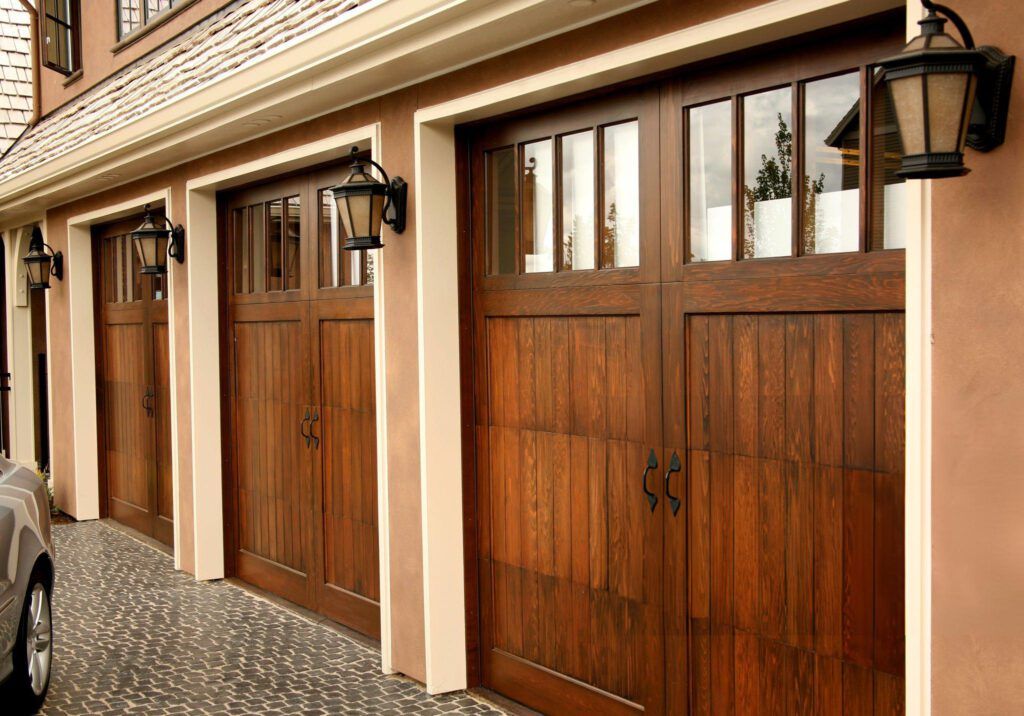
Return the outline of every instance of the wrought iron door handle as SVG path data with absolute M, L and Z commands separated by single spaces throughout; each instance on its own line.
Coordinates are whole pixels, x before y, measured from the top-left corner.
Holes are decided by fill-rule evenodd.
M 311 439 L 311 435 L 306 431 L 306 426 L 310 419 L 310 410 L 306 409 L 304 417 L 300 424 L 300 434 L 305 440 L 307 449 L 309 447 Z
M 670 490 L 670 481 L 672 473 L 677 472 L 681 472 L 681 462 L 677 453 L 673 452 L 670 462 L 669 468 L 665 475 L 664 481 L 665 485 L 665 494 L 669 501 L 673 516 L 676 515 L 681 505 L 681 499 L 673 495 Z
M 148 417 L 152 417 L 153 413 L 153 407 L 152 400 L 155 396 L 155 393 L 149 387 L 143 397 L 143 407 Z
M 646 496 L 650 506 L 652 513 L 657 505 L 658 500 L 657 496 L 647 488 L 647 479 L 648 473 L 652 470 L 657 469 L 658 465 L 657 455 L 652 447 L 649 454 L 646 467 L 642 476 L 642 487 L 643 491 Z
M 309 431 L 313 442 L 314 449 L 319 449 L 320 439 L 313 431 L 313 425 L 318 422 L 319 422 L 320 418 L 317 408 L 314 408 L 313 415 L 310 425 Z

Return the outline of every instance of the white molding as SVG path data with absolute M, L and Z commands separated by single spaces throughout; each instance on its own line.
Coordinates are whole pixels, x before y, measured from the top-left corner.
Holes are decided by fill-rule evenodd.
M 453 127 L 450 123 L 415 124 L 416 185 L 419 194 L 416 202 L 417 286 L 421 507 L 423 538 L 424 622 L 426 689 L 433 694 L 467 687 L 466 654 L 462 480 L 462 433 L 459 298 L 457 230 L 458 222 L 453 187 L 456 174 L 456 146 Z
M 374 318 L 376 427 L 376 453 L 378 469 L 377 489 L 378 495 L 378 551 L 380 590 L 380 637 L 382 672 L 386 674 L 396 673 L 392 658 L 393 647 L 391 639 L 391 602 L 390 507 L 389 502 L 387 408 L 386 333 L 384 288 L 386 284 L 386 251 L 377 251 L 375 257 L 374 292 L 373 296 Z M 371 151 L 372 158 L 379 163 L 382 158 L 381 126 L 378 122 L 373 128 Z
M 24 263 L 20 260 L 27 252 L 32 226 L 45 222 L 42 216 L 29 220 L 26 225 L 3 229 L 4 247 L 6 252 L 8 368 L 11 373 L 9 401 L 10 427 L 10 459 L 36 470 L 35 441 L 34 400 L 31 377 L 33 369 L 31 346 L 31 333 L 32 323 L 30 297 Z
M 908 181 L 907 186 L 905 305 L 905 409 L 906 431 L 905 462 L 905 551 L 906 713 L 913 716 L 931 714 L 932 541 L 931 536 L 932 422 L 932 349 L 931 181 Z M 907 0 L 907 39 L 918 35 L 917 21 L 925 13 L 917 0 Z
M 459 356 L 458 306 L 452 295 L 458 283 L 456 212 L 453 125 L 484 118 L 822 28 L 900 6 L 903 0 L 779 0 L 446 102 L 419 109 L 415 114 L 417 197 L 418 296 L 419 304 L 421 488 L 423 492 L 424 595 L 427 689 L 434 693 L 466 686 L 465 620 L 463 543 L 462 539 L 461 388 L 458 370 L 452 370 L 453 357 Z M 445 168 L 437 172 L 431 164 Z

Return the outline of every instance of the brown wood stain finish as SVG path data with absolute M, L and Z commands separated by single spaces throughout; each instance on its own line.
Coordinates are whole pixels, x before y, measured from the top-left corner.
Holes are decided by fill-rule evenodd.
M 886 15 L 879 31 L 851 39 L 831 38 L 705 67 L 674 79 L 463 129 L 464 237 L 470 288 L 464 293 L 472 326 L 467 407 L 472 417 L 467 525 L 475 538 L 468 622 L 471 658 L 478 656 L 481 683 L 545 713 L 902 713 L 904 700 L 903 547 L 903 251 L 870 252 L 862 235 L 859 253 L 802 255 L 785 258 L 685 264 L 684 107 L 857 68 L 866 88 L 869 62 L 900 46 L 901 18 Z M 560 137 L 634 118 L 639 125 L 640 265 L 632 268 L 568 271 L 563 267 L 559 197 L 564 196 Z M 553 138 L 553 230 L 556 271 L 526 274 L 524 253 L 537 245 L 519 236 L 536 228 L 535 169 L 523 161 L 523 145 Z M 488 261 L 488 226 L 498 202 L 511 200 L 515 213 L 516 269 L 498 275 Z M 512 198 L 490 197 L 489 162 L 509 146 L 515 150 L 515 169 L 524 173 Z M 659 462 L 645 483 L 660 499 L 652 511 L 640 482 L 651 449 Z M 860 168 L 863 217 L 872 167 Z M 595 177 L 607 160 L 598 141 Z M 795 85 L 794 107 L 803 108 L 802 89 Z M 682 498 L 674 515 L 668 495 Z M 682 469 L 668 471 L 674 453 Z
M 227 562 L 237 576 L 371 636 L 380 638 L 376 458 L 376 428 L 372 286 L 366 285 L 367 265 L 355 276 L 351 254 L 340 254 L 332 264 L 330 194 L 323 191 L 339 182 L 343 174 L 336 169 L 310 172 L 224 194 L 219 197 L 226 266 L 226 432 L 231 436 L 229 458 Z
M 139 263 L 128 233 L 142 223 L 142 217 L 137 217 L 93 229 L 94 265 L 97 276 L 97 381 L 100 418 L 100 455 L 106 495 L 104 510 L 111 517 L 168 545 L 173 545 L 173 484 L 171 458 L 169 354 L 165 279 L 139 275 Z

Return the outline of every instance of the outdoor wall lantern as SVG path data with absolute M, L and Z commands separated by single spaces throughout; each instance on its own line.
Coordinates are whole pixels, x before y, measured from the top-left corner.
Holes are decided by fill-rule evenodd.
M 53 276 L 60 281 L 63 277 L 63 256 L 61 251 L 53 252 L 52 248 L 44 242 L 41 231 L 38 226 L 33 228 L 29 244 L 29 251 L 22 259 L 26 267 L 30 289 L 50 289 L 49 277 Z
M 150 211 L 150 205 L 146 204 L 145 209 L 146 214 L 143 223 L 130 235 L 135 246 L 141 265 L 140 273 L 157 275 L 167 273 L 167 256 L 174 258 L 179 264 L 185 261 L 185 230 L 180 224 L 172 228 L 166 218 L 161 217 L 162 228 L 157 226 L 156 220 Z
M 339 185 L 333 188 L 333 196 L 346 233 L 343 249 L 358 250 L 377 249 L 383 247 L 381 240 L 381 225 L 386 223 L 397 235 L 404 231 L 406 220 L 407 184 L 400 176 L 390 180 L 382 167 L 371 159 L 361 160 L 357 157 L 358 147 L 353 146 L 351 151 L 352 163 L 349 176 Z M 366 172 L 366 163 L 371 165 L 382 175 L 384 182 L 379 181 Z
M 901 53 L 880 62 L 895 110 L 903 147 L 900 176 L 916 179 L 962 176 L 970 170 L 963 163 L 965 145 L 986 153 L 1003 143 L 1014 62 L 1014 58 L 991 46 L 975 47 L 972 36 L 962 18 L 950 8 L 925 0 L 921 1 L 928 14 L 920 23 L 922 32 L 907 44 Z M 963 40 L 963 46 L 943 30 L 948 18 L 956 26 Z

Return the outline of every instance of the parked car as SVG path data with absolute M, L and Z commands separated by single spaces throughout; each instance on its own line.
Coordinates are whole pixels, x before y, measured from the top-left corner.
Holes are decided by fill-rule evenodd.
M 0 682 L 7 694 L 0 699 L 13 705 L 13 713 L 35 714 L 45 700 L 49 684 L 52 660 L 52 624 L 50 607 L 54 575 L 49 501 L 45 483 L 33 472 L 0 456 Z

